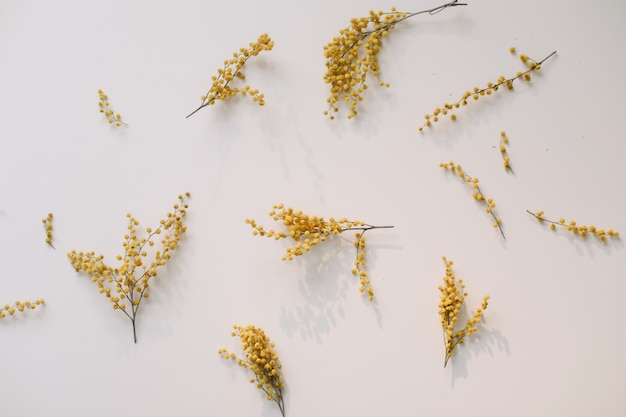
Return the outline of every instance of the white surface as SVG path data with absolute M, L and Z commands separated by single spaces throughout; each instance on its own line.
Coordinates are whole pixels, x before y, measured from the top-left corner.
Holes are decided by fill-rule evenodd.
M 372 80 L 357 120 L 328 120 L 322 115 L 327 95 L 323 48 L 352 18 L 365 15 L 370 8 L 388 10 L 388 2 L 320 1 L 303 4 L 277 0 L 261 2 L 158 1 L 1 1 L 0 6 L 0 263 L 0 303 L 44 297 L 44 308 L 0 322 L 0 414 L 4 416 L 279 416 L 279 410 L 247 382 L 249 375 L 218 357 L 218 348 L 239 349 L 239 342 L 229 336 L 232 323 L 262 326 L 275 343 L 285 369 L 287 416 L 535 416 L 623 416 L 626 410 L 622 397 L 626 385 L 625 334 L 621 329 L 621 306 L 626 284 L 623 240 L 602 244 L 552 232 L 533 221 L 526 209 L 626 232 L 621 166 L 626 148 L 623 136 L 625 5 L 622 1 L 474 1 L 434 16 L 419 16 L 401 24 L 386 40 L 380 58 L 382 76 L 392 87 L 380 90 Z M 93 250 L 111 260 L 119 253 L 129 211 L 146 226 L 154 225 L 184 191 L 190 191 L 189 230 L 164 274 L 159 275 L 138 319 L 138 343 L 133 345 L 130 322 L 112 307 L 84 274 L 75 274 L 65 255 L 70 249 Z M 394 224 L 394 229 L 368 232 L 368 266 L 378 303 L 364 301 L 349 270 L 353 255 L 348 239 L 329 241 L 291 264 L 280 261 L 286 243 L 251 236 L 246 216 L 270 227 L 268 212 L 278 201 L 316 215 L 357 218 L 373 224 Z M 443 254 L 455 261 L 455 273 L 467 283 L 467 307 L 473 311 L 487 292 L 492 296 L 480 330 L 444 370 L 437 288 L 444 274 Z M 267 31 L 276 45 L 247 64 L 247 81 L 266 95 L 265 108 L 240 98 L 202 110 L 187 120 L 223 60 Z M 536 59 L 558 50 L 531 83 L 472 104 L 459 113 L 457 123 L 445 121 L 423 135 L 416 132 L 424 114 L 474 87 L 523 68 L 507 49 L 512 46 Z M 508 239 L 504 242 L 466 186 L 437 167 L 440 161 L 460 162 L 496 203 Z M 102 88 L 130 126 L 117 129 L 108 125 L 97 109 L 97 89 Z M 501 129 L 508 133 L 514 176 L 504 172 L 497 147 Z M 40 218 L 53 211 L 56 251 L 46 246 Z M 438 1 L 397 1 L 398 10 L 416 11 L 439 5 Z

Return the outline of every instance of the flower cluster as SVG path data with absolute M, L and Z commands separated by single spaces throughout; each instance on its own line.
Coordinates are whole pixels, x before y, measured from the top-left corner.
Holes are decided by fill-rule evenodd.
M 100 292 L 112 303 L 113 309 L 122 311 L 132 322 L 134 343 L 137 343 L 136 330 L 136 320 L 141 301 L 149 296 L 149 280 L 156 276 L 159 268 L 166 265 L 171 257 L 171 252 L 175 250 L 187 228 L 184 224 L 184 218 L 188 207 L 186 200 L 191 194 L 178 195 L 179 202 L 173 206 L 173 211 L 168 213 L 156 229 L 146 228 L 147 237 L 139 237 L 137 229 L 139 223 L 131 214 L 127 214 L 128 221 L 127 232 L 124 236 L 123 246 L 125 254 L 117 256 L 117 260 L 123 263 L 118 267 L 112 267 L 105 264 L 103 255 L 97 255 L 93 252 L 78 252 L 73 250 L 67 254 L 76 272 L 84 271 L 98 287 Z M 148 254 L 147 248 L 155 245 L 155 240 L 161 237 L 161 249 L 154 252 L 154 257 L 152 261 L 146 261 Z
M 234 330 L 230 336 L 238 336 L 243 344 L 242 349 L 245 353 L 245 358 L 240 358 L 234 353 L 230 353 L 225 349 L 219 349 L 218 352 L 223 358 L 236 360 L 238 364 L 244 368 L 253 371 L 254 377 L 250 378 L 250 383 L 256 383 L 257 388 L 261 390 L 265 393 L 267 400 L 274 401 L 278 406 L 283 417 L 285 416 L 285 410 L 283 394 L 283 390 L 285 386 L 284 379 L 281 373 L 281 365 L 277 354 L 274 349 L 275 345 L 265 333 L 263 329 L 250 325 L 245 327 L 234 325 Z
M 458 177 L 463 179 L 473 190 L 473 199 L 486 205 L 485 211 L 491 215 L 494 220 L 493 227 L 497 227 L 501 233 L 502 237 L 506 239 L 502 228 L 502 222 L 500 218 L 498 218 L 495 212 L 495 204 L 492 198 L 485 198 L 478 184 L 480 179 L 476 178 L 473 178 L 466 173 L 459 164 L 456 164 L 451 161 L 447 163 L 440 163 L 440 167 L 444 168 L 445 170 L 457 175 Z
M 599 238 L 601 242 L 606 242 L 608 237 L 619 238 L 619 232 L 612 229 L 601 229 L 594 226 L 579 225 L 573 220 L 568 222 L 563 218 L 561 218 L 557 221 L 548 219 L 543 216 L 544 212 L 542 211 L 532 212 L 526 209 L 526 211 L 537 219 L 539 223 L 548 223 L 551 230 L 556 230 L 557 227 L 561 227 L 574 234 L 584 238 L 590 235 Z
M 114 112 L 110 105 L 108 96 L 102 91 L 104 90 L 98 89 L 99 99 L 99 104 L 100 112 L 104 114 L 110 124 L 115 124 L 115 126 L 127 125 L 126 123 L 122 122 L 120 114 Z
M 352 272 L 360 278 L 360 291 L 368 296 L 369 301 L 373 301 L 373 291 L 365 267 L 365 244 L 364 233 L 371 229 L 384 228 L 390 228 L 394 226 L 375 226 L 367 224 L 359 220 L 349 220 L 345 218 L 335 219 L 331 217 L 327 220 L 322 217 L 308 215 L 299 210 L 297 211 L 291 208 L 286 208 L 283 203 L 275 205 L 268 215 L 275 221 L 279 221 L 287 227 L 286 231 L 265 230 L 262 225 L 258 225 L 254 219 L 245 220 L 253 229 L 253 235 L 265 236 L 277 240 L 284 238 L 290 238 L 295 242 L 294 246 L 288 248 L 283 260 L 293 260 L 295 256 L 300 256 L 309 251 L 315 246 L 333 236 L 348 231 L 357 231 L 355 244 L 356 250 L 356 258 Z
M 250 43 L 248 48 L 240 48 L 239 52 L 233 53 L 233 58 L 225 60 L 223 68 L 219 68 L 217 75 L 212 76 L 212 84 L 209 90 L 205 95 L 201 96 L 201 105 L 195 110 L 187 116 L 187 118 L 191 116 L 201 109 L 210 105 L 214 105 L 218 100 L 225 100 L 232 96 L 239 94 L 244 95 L 248 95 L 261 106 L 265 104 L 263 94 L 247 85 L 242 88 L 232 88 L 230 84 L 236 78 L 245 79 L 245 75 L 242 71 L 243 66 L 251 57 L 256 56 L 263 51 L 268 51 L 272 49 L 274 45 L 274 41 L 266 34 L 261 34 L 256 42 Z
M 42 219 L 42 222 L 44 226 L 46 234 L 46 237 L 45 242 L 53 248 L 55 247 L 52 243 L 52 230 L 53 226 L 52 225 L 53 215 L 54 214 L 50 213 L 46 217 Z
M 351 270 L 352 274 L 359 277 L 360 283 L 359 292 L 366 294 L 369 301 L 373 301 L 374 294 L 369 277 L 365 268 L 366 263 L 365 256 L 365 239 L 362 232 L 357 232 L 355 235 L 355 240 L 354 245 L 357 250 L 357 255 L 354 262 L 354 266 Z
M 444 256 L 445 270 L 444 285 L 438 287 L 441 294 L 439 306 L 439 312 L 441 324 L 443 329 L 446 353 L 445 355 L 444 368 L 452 355 L 453 351 L 457 348 L 459 344 L 463 344 L 465 338 L 478 330 L 477 326 L 488 304 L 489 295 L 485 295 L 480 308 L 478 308 L 472 318 L 468 319 L 463 329 L 455 331 L 455 326 L 458 321 L 458 316 L 465 298 L 469 294 L 464 291 L 465 285 L 461 279 L 457 280 L 452 269 L 453 262 Z
M 429 127 L 438 122 L 441 117 L 448 115 L 452 121 L 458 120 L 454 110 L 466 105 L 471 101 L 476 101 L 485 96 L 489 96 L 493 93 L 497 92 L 503 86 L 512 91 L 515 80 L 522 79 L 530 83 L 532 72 L 541 70 L 542 63 L 557 53 L 554 51 L 546 57 L 539 61 L 532 60 L 525 54 L 520 55 L 520 60 L 525 64 L 527 69 L 524 71 L 518 71 L 515 76 L 508 78 L 501 76 L 494 82 L 490 81 L 486 84 L 486 87 L 480 88 L 476 85 L 471 91 L 467 90 L 458 100 L 452 103 L 446 103 L 441 107 L 436 107 L 433 112 L 425 115 L 425 121 L 423 125 L 418 128 L 421 133 L 425 127 Z
M 513 171 L 510 165 L 510 157 L 507 153 L 507 149 L 506 145 L 510 144 L 509 143 L 509 140 L 506 134 L 507 133 L 503 131 L 501 132 L 500 133 L 500 140 L 499 147 L 500 153 L 503 159 L 503 164 L 505 171 L 509 171 L 513 174 Z
M 34 302 L 16 300 L 13 305 L 8 305 L 0 306 L 0 318 L 5 318 L 7 313 L 12 316 L 17 312 L 23 312 L 29 309 L 33 310 L 39 306 L 44 304 L 44 299 L 39 299 Z
M 329 108 L 323 113 L 332 119 L 339 110 L 338 106 L 340 101 L 349 102 L 348 120 L 357 115 L 357 103 L 363 100 L 363 94 L 367 88 L 367 74 L 371 72 L 378 80 L 379 85 L 389 87 L 389 83 L 382 81 L 379 75 L 380 70 L 379 66 L 378 55 L 383 44 L 383 39 L 394 29 L 396 24 L 417 15 L 425 13 L 435 14 L 449 7 L 464 5 L 455 0 L 441 6 L 428 10 L 413 13 L 399 12 L 393 6 L 390 12 L 375 11 L 369 10 L 369 16 L 351 19 L 350 26 L 340 30 L 340 34 L 324 47 L 324 53 L 327 71 L 324 76 L 325 83 L 330 84 L 330 96 L 327 100 Z

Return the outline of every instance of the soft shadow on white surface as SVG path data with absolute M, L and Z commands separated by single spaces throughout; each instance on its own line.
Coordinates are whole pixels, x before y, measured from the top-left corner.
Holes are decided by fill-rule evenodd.
M 281 306 L 280 321 L 289 338 L 298 333 L 302 339 L 307 340 L 313 339 L 319 344 L 323 344 L 323 338 L 329 336 L 332 330 L 338 326 L 338 321 L 345 319 L 344 305 L 350 297 L 355 297 L 360 299 L 364 297 L 358 290 L 359 280 L 350 272 L 354 264 L 355 256 L 355 248 L 353 242 L 343 237 L 335 237 L 324 242 L 296 260 L 304 265 L 304 276 L 298 283 L 300 294 L 306 304 L 292 308 Z M 371 302 L 365 301 L 367 308 L 373 309 L 376 313 L 378 325 L 382 328 L 382 314 L 378 309 L 375 301 Z M 369 248 L 367 252 L 369 267 L 375 270 L 375 249 Z M 375 282 L 371 285 L 376 286 Z
M 354 18 L 389 6 L 381 3 L 319 1 L 298 6 L 285 1 L 221 3 L 191 0 L 111 2 L 63 0 L 58 2 L 3 0 L 0 4 L 0 263 L 0 303 L 44 297 L 44 307 L 0 322 L 0 355 L 4 376 L 0 382 L 0 416 L 15 417 L 60 414 L 67 416 L 277 416 L 280 412 L 253 387 L 244 369 L 224 363 L 215 352 L 222 346 L 236 352 L 240 342 L 228 338 L 232 323 L 261 325 L 275 343 L 285 368 L 288 417 L 461 415 L 494 417 L 624 415 L 623 388 L 626 384 L 625 336 L 615 330 L 626 288 L 623 238 L 603 243 L 548 229 L 524 211 L 528 209 L 626 233 L 621 167 L 626 143 L 620 136 L 626 80 L 623 76 L 626 3 L 612 0 L 591 4 L 563 0 L 491 2 L 479 1 L 402 23 L 386 37 L 379 57 L 380 75 L 391 87 L 380 88 L 372 76 L 356 120 L 346 120 L 344 109 L 333 122 L 323 116 L 330 87 L 322 79 L 326 69 L 322 48 Z M 191 191 L 188 232 L 138 315 L 138 343 L 133 345 L 130 321 L 112 308 L 85 274 L 74 273 L 65 254 L 70 250 L 94 250 L 112 261 L 120 250 L 127 211 L 152 227 L 184 191 Z M 349 235 L 323 243 L 293 262 L 280 261 L 286 243 L 253 238 L 243 219 L 264 217 L 273 204 L 282 202 L 316 215 L 358 218 L 374 224 L 394 224 L 394 230 L 368 232 L 367 265 L 377 301 L 370 303 L 358 292 L 358 279 L 350 273 L 355 254 Z M 479 330 L 461 347 L 445 370 L 437 306 L 443 254 L 453 259 L 469 288 L 469 312 L 484 292 L 493 297 Z M 274 49 L 248 62 L 245 81 L 265 94 L 265 107 L 240 96 L 202 110 L 186 120 L 224 59 L 266 31 L 276 42 Z M 525 68 L 509 46 L 536 59 L 557 51 L 532 80 L 460 108 L 457 121 L 443 120 L 421 135 L 417 129 L 426 113 L 475 87 Z M 437 166 L 450 159 L 462 164 L 496 203 L 507 237 L 504 242 L 466 186 Z M 129 125 L 119 130 L 109 125 L 97 109 L 97 89 L 102 88 Z M 500 130 L 508 133 L 514 176 L 505 173 L 497 147 Z M 41 218 L 53 211 L 56 251 L 45 245 Z M 417 10 L 438 5 L 435 0 L 398 1 L 399 10 Z
M 464 379 L 471 378 L 468 368 L 468 361 L 483 355 L 487 355 L 491 358 L 498 354 L 511 356 L 511 350 L 508 341 L 498 329 L 491 329 L 484 323 L 480 323 L 480 330 L 454 352 L 452 358 L 447 364 L 452 368 L 451 383 L 451 388 L 455 388 L 455 382 L 459 379 Z

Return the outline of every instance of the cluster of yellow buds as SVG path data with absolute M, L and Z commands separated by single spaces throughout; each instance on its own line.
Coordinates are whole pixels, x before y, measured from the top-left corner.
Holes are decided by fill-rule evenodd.
M 248 48 L 240 48 L 239 52 L 233 53 L 233 58 L 225 60 L 223 68 L 219 68 L 217 75 L 212 76 L 212 84 L 209 90 L 205 95 L 201 96 L 201 105 L 195 110 L 187 116 L 187 118 L 206 106 L 213 105 L 219 100 L 225 100 L 232 96 L 239 94 L 244 96 L 248 95 L 261 106 L 265 104 L 263 94 L 247 85 L 241 88 L 232 88 L 230 84 L 235 79 L 245 79 L 245 75 L 242 70 L 243 66 L 251 57 L 256 56 L 263 51 L 269 51 L 274 47 L 274 42 L 266 33 L 259 36 L 257 41 L 250 43 Z
M 445 170 L 457 175 L 460 178 L 473 189 L 473 198 L 477 201 L 482 203 L 487 206 L 485 209 L 486 213 L 490 214 L 494 220 L 493 227 L 498 228 L 503 238 L 506 239 L 502 228 L 502 222 L 500 218 L 498 218 L 494 210 L 496 206 L 492 198 L 485 198 L 478 184 L 480 179 L 476 178 L 473 178 L 466 173 L 459 164 L 456 164 L 451 161 L 447 163 L 440 163 L 440 167 L 444 168 Z
M 487 307 L 488 303 L 489 295 L 485 295 L 481 304 L 474 314 L 466 323 L 463 329 L 455 331 L 455 326 L 458 321 L 458 316 L 462 305 L 468 293 L 464 291 L 465 285 L 462 279 L 457 280 L 452 269 L 453 262 L 444 256 L 445 268 L 444 285 L 438 287 L 441 294 L 439 306 L 439 312 L 441 325 L 444 333 L 445 347 L 445 356 L 444 367 L 446 366 L 454 351 L 459 345 L 464 343 L 464 339 L 478 330 L 477 326 L 480 322 L 484 311 Z
M 110 106 L 108 95 L 103 92 L 100 88 L 98 91 L 99 97 L 99 104 L 100 112 L 104 114 L 110 124 L 114 124 L 117 126 L 126 125 L 126 123 L 122 122 L 120 114 L 113 111 Z
M 241 340 L 242 344 L 242 349 L 245 353 L 245 358 L 240 358 L 234 353 L 229 353 L 226 348 L 217 351 L 225 359 L 231 359 L 236 360 L 238 364 L 244 368 L 252 371 L 255 376 L 249 379 L 251 383 L 256 383 L 257 388 L 264 392 L 267 400 L 274 401 L 278 406 L 283 417 L 285 416 L 285 407 L 284 403 L 283 392 L 285 385 L 278 356 L 275 350 L 275 345 L 265 333 L 263 329 L 250 325 L 245 327 L 234 325 L 231 336 L 238 336 Z
M 68 257 L 76 272 L 84 271 L 98 287 L 100 292 L 113 304 L 113 309 L 122 311 L 132 322 L 134 343 L 137 343 L 136 328 L 136 319 L 141 300 L 149 297 L 149 282 L 151 278 L 157 275 L 157 270 L 168 262 L 171 257 L 171 252 L 175 250 L 187 228 L 184 224 L 184 218 L 188 207 L 186 200 L 191 194 L 178 195 L 179 202 L 173 206 L 173 211 L 168 213 L 156 229 L 146 228 L 147 237 L 139 237 L 137 230 L 139 223 L 131 214 L 127 214 L 128 221 L 127 232 L 124 236 L 123 246 L 125 254 L 117 256 L 117 260 L 123 263 L 118 267 L 112 267 L 105 264 L 103 255 L 97 255 L 93 252 L 78 252 L 74 250 L 68 253 Z M 154 260 L 147 262 L 148 253 L 147 248 L 154 246 L 155 240 L 161 236 L 161 249 L 154 252 Z
M 373 301 L 374 294 L 369 277 L 365 269 L 366 262 L 365 257 L 365 239 L 362 232 L 355 233 L 355 240 L 354 244 L 357 249 L 357 254 L 354 266 L 351 271 L 353 275 L 358 275 L 360 284 L 359 291 L 362 293 L 366 294 L 369 301 Z
M 287 227 L 286 231 L 267 230 L 253 219 L 244 219 L 253 229 L 253 235 L 263 236 L 277 240 L 284 238 L 290 238 L 295 242 L 294 246 L 288 248 L 283 260 L 293 260 L 295 256 L 300 256 L 309 251 L 315 246 L 332 236 L 348 231 L 360 231 L 356 235 L 355 246 L 357 250 L 356 259 L 352 273 L 360 277 L 360 291 L 367 295 L 369 300 L 373 301 L 373 292 L 370 285 L 370 281 L 364 268 L 365 264 L 365 240 L 363 236 L 366 231 L 379 228 L 390 228 L 394 226 L 375 226 L 367 224 L 359 220 L 349 220 L 345 218 L 336 219 L 331 217 L 327 220 L 322 217 L 309 215 L 300 211 L 285 207 L 283 203 L 274 205 L 269 215 L 274 221 L 278 221 Z
M 509 140 L 507 134 L 506 136 L 506 132 L 502 131 L 501 133 L 500 131 L 500 142 L 499 147 L 500 153 L 503 159 L 503 164 L 505 171 L 509 171 L 513 174 L 513 171 L 510 165 L 510 157 L 507 153 L 507 149 L 508 148 L 505 146 L 509 144 Z
M 413 13 L 399 12 L 393 6 L 390 12 L 375 11 L 370 10 L 368 16 L 359 18 L 352 18 L 349 26 L 341 30 L 340 35 L 336 37 L 324 47 L 324 53 L 327 71 L 324 76 L 325 83 L 330 84 L 330 96 L 327 100 L 328 108 L 324 113 L 332 119 L 339 110 L 338 103 L 342 101 L 348 103 L 350 111 L 347 116 L 349 120 L 357 115 L 357 104 L 363 100 L 363 94 L 367 87 L 367 74 L 370 73 L 377 78 L 380 86 L 390 87 L 388 83 L 381 80 L 378 56 L 383 44 L 383 39 L 394 29 L 396 24 L 419 14 L 427 13 L 432 14 L 438 13 L 448 7 L 466 5 L 454 0 L 444 5 L 428 10 Z
M 602 242 L 606 242 L 608 237 L 619 238 L 619 232 L 612 229 L 601 229 L 594 226 L 579 225 L 573 220 L 568 222 L 564 218 L 560 218 L 558 221 L 554 220 L 550 220 L 544 217 L 544 212 L 542 211 L 532 212 L 526 209 L 526 211 L 537 219 L 539 223 L 548 223 L 551 230 L 556 230 L 557 227 L 562 227 L 573 234 L 584 238 L 590 235 L 598 238 Z
M 53 236 L 52 231 L 53 227 L 52 225 L 53 215 L 54 214 L 50 213 L 46 217 L 41 220 L 44 225 L 46 236 L 45 242 L 53 248 L 55 247 L 52 243 L 52 238 Z
M 418 128 L 421 133 L 425 127 L 431 127 L 434 123 L 438 122 L 441 116 L 449 115 L 452 121 L 458 120 L 454 110 L 467 105 L 471 100 L 475 101 L 484 96 L 488 96 L 498 91 L 500 87 L 504 86 L 509 90 L 513 90 L 513 83 L 520 78 L 530 83 L 531 79 L 531 73 L 534 71 L 540 71 L 542 63 L 557 53 L 554 51 L 546 57 L 539 61 L 532 60 L 525 54 L 520 55 L 520 59 L 528 68 L 524 71 L 518 71 L 515 76 L 508 78 L 501 76 L 495 82 L 489 81 L 484 88 L 474 87 L 471 91 L 467 90 L 458 100 L 452 103 L 446 103 L 441 107 L 435 108 L 433 112 L 425 115 L 425 122 Z
M 23 312 L 26 310 L 34 310 L 39 306 L 44 304 L 44 299 L 39 299 L 34 302 L 16 300 L 12 306 L 7 304 L 3 306 L 0 305 L 0 318 L 5 318 L 7 314 L 13 316 L 17 312 Z

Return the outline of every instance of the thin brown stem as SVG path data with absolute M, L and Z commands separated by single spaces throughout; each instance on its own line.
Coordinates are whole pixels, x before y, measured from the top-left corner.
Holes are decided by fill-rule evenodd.
M 137 343 L 136 328 L 136 324 L 134 316 L 135 316 L 133 313 L 133 318 L 131 319 L 132 323 L 133 331 L 133 337 L 135 345 Z
M 417 15 L 428 13 L 428 14 L 433 15 L 438 13 L 449 7 L 460 6 L 464 6 L 468 4 L 464 3 L 458 3 L 458 0 L 455 0 L 440 6 L 427 10 L 415 12 L 408 13 L 403 17 L 393 22 L 388 23 L 383 25 L 376 29 L 367 31 L 362 31 L 358 39 L 353 42 L 340 57 L 344 57 L 357 44 L 368 36 L 374 33 L 378 33 L 388 29 L 394 25 Z M 401 12 L 388 12 L 384 15 L 390 14 L 403 13 Z
M 211 90 L 209 90 L 205 96 L 201 105 L 195 110 L 185 117 L 188 118 L 194 114 L 201 109 L 210 105 L 219 97 L 213 97 L 209 99 L 209 97 Z M 233 78 L 228 80 L 224 83 L 224 87 L 229 86 L 231 80 L 237 77 L 237 75 L 240 71 L 243 66 L 252 55 L 248 55 L 244 60 L 240 67 L 236 69 L 234 73 L 232 74 Z M 224 72 L 222 72 L 218 76 L 214 82 L 214 85 L 217 80 L 221 79 Z M 222 69 L 224 71 L 231 66 L 228 64 Z
M 489 87 L 477 90 L 472 94 L 479 94 L 484 93 L 488 90 L 493 90 L 498 87 L 512 83 L 519 78 L 524 77 L 532 72 L 540 69 L 541 64 L 556 54 L 556 51 L 553 52 L 541 60 L 539 61 L 535 61 L 529 58 L 528 60 L 535 63 L 535 65 L 531 67 L 527 70 L 518 74 L 513 77 L 504 80 L 493 85 Z
M 386 24 L 374 30 L 361 32 L 365 36 L 388 29 L 391 26 L 401 22 L 417 15 L 424 14 L 429 13 L 427 14 L 433 15 L 438 13 L 449 7 L 462 6 L 468 5 L 465 3 L 458 3 L 458 0 L 455 0 L 440 6 L 427 10 L 420 11 L 407 13 L 405 16 L 391 23 Z M 385 13 L 383 14 L 399 13 L 397 12 L 392 12 L 390 13 Z
M 418 129 L 421 133 L 426 128 L 437 122 L 441 116 L 449 114 L 452 120 L 457 120 L 456 116 L 453 112 L 457 109 L 468 104 L 470 99 L 476 100 L 485 95 L 490 95 L 498 90 L 500 87 L 505 86 L 512 91 L 514 81 L 522 77 L 529 82 L 531 72 L 540 70 L 542 64 L 557 53 L 554 51 L 540 61 L 536 61 L 527 57 L 523 58 L 530 68 L 523 72 L 519 72 L 514 76 L 510 78 L 499 77 L 496 83 L 488 82 L 487 87 L 481 88 L 476 87 L 471 91 L 466 91 L 459 99 L 452 103 L 445 103 L 442 108 L 437 107 L 433 112 L 424 116 L 426 120 Z
M 493 209 L 490 209 L 489 212 L 493 218 L 494 219 L 494 223 L 498 228 L 504 240 L 505 239 L 506 241 L 506 238 L 501 225 L 501 222 L 495 214 Z M 480 189 L 477 185 L 476 190 L 477 192 L 484 197 L 484 195 Z
M 394 228 L 394 225 L 376 226 L 365 224 L 364 226 L 360 227 L 354 227 L 344 228 L 340 231 L 342 232 L 347 231 L 356 231 L 354 230 L 360 231 L 364 231 L 364 232 L 368 230 L 386 228 Z

